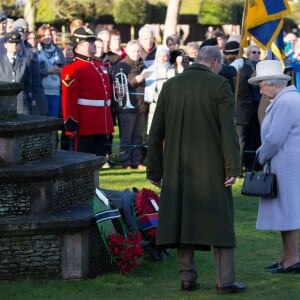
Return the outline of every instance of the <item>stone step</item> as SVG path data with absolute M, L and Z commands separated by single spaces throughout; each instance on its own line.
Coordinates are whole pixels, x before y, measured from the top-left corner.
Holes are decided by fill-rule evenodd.
M 62 128 L 63 124 L 63 120 L 58 118 L 33 115 L 26 115 L 20 114 L 15 117 L 4 119 L 0 119 L 0 166 L 3 166 L 13 164 L 23 164 L 29 161 L 41 160 L 53 157 L 57 148 L 57 130 Z
M 45 214 L 25 216 L 3 217 L 0 218 L 0 280 L 11 280 L 27 278 L 34 278 L 39 279 L 44 278 L 77 279 L 81 278 L 94 277 L 113 268 L 108 252 L 105 249 L 98 231 L 91 206 L 87 205 L 83 205 L 68 209 L 62 210 L 53 214 Z
M 40 161 L 35 161 L 22 165 L 11 165 L 0 168 L 0 216 L 14 216 L 27 215 L 58 211 L 62 209 L 82 204 L 87 203 L 92 199 L 95 189 L 99 184 L 99 170 L 105 161 L 105 158 L 91 154 L 58 150 L 54 157 Z

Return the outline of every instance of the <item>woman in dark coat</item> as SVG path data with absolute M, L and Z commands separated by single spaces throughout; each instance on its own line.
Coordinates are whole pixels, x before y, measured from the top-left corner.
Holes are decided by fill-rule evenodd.
M 162 185 L 157 238 L 157 244 L 178 249 L 179 267 L 182 289 L 187 291 L 199 287 L 194 261 L 194 249 L 214 246 L 217 277 L 217 292 L 227 291 L 234 292 L 245 290 L 245 286 L 235 282 L 233 255 L 233 250 L 235 243 L 233 204 L 230 185 L 233 184 L 240 170 L 238 141 L 234 121 L 234 101 L 232 92 L 227 80 L 217 74 L 220 69 L 222 61 L 221 53 L 216 47 L 206 46 L 201 49 L 197 58 L 197 63 L 193 64 L 182 73 L 168 80 L 164 85 L 159 98 L 148 141 L 148 151 L 147 174 L 148 178 L 158 185 L 162 180 Z

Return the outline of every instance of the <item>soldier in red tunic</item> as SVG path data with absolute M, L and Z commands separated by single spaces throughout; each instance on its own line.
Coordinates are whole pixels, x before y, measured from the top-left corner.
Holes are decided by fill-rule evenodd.
M 105 156 L 107 153 L 107 144 L 109 140 L 109 135 L 113 133 L 113 122 L 110 108 L 111 96 L 111 87 L 106 69 L 102 63 L 93 59 L 96 49 L 95 42 L 96 38 L 92 31 L 86 27 L 81 26 L 75 30 L 72 37 L 74 45 L 75 58 L 73 62 L 65 66 L 61 74 L 62 86 L 62 109 L 66 133 L 74 136 L 74 151 L 93 153 L 100 156 Z

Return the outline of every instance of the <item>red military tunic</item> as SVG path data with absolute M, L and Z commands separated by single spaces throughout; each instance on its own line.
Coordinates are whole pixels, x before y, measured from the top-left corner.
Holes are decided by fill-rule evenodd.
M 103 64 L 98 61 L 94 61 L 87 57 L 76 57 L 74 61 L 64 67 L 61 74 L 62 86 L 62 107 L 63 117 L 65 122 L 70 118 L 78 124 L 77 136 L 82 136 L 102 134 L 111 134 L 114 130 L 110 106 L 111 96 L 111 87 L 108 75 Z

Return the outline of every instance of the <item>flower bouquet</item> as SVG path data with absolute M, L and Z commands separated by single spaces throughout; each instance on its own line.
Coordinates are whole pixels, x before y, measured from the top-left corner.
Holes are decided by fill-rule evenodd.
M 140 265 L 142 258 L 144 254 L 144 251 L 141 245 L 142 239 L 141 235 L 139 231 L 133 232 L 128 232 L 126 237 L 119 233 L 111 233 L 107 238 L 108 247 L 113 260 L 119 268 L 122 274 L 125 275 L 133 271 L 136 267 Z

